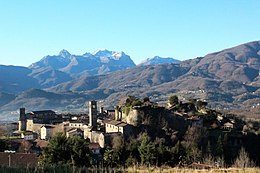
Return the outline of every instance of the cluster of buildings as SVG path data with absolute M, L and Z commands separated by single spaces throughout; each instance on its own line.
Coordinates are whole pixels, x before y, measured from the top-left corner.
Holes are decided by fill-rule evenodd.
M 131 125 L 123 122 L 114 114 L 118 114 L 116 110 L 105 110 L 101 107 L 99 113 L 97 107 L 97 102 L 93 100 L 88 102 L 88 114 L 80 115 L 81 116 L 56 114 L 53 110 L 33 111 L 29 113 L 25 113 L 25 108 L 20 108 L 20 115 L 18 125 L 18 129 L 17 133 L 21 135 L 21 137 L 27 140 L 32 140 L 37 139 L 44 140 L 48 140 L 57 133 L 62 133 L 69 137 L 76 135 L 80 135 L 86 139 L 88 138 L 91 143 L 97 143 L 102 148 L 110 144 L 113 137 L 117 136 L 126 137 L 132 134 L 132 130 Z
M 89 147 L 93 154 L 99 157 L 100 155 L 100 149 L 112 145 L 113 139 L 118 137 L 125 138 L 132 134 L 132 125 L 126 123 L 121 121 L 118 110 L 104 110 L 102 106 L 98 111 L 97 101 L 88 101 L 88 113 L 82 114 L 58 114 L 51 110 L 34 111 L 27 113 L 26 112 L 25 108 L 20 108 L 20 114 L 18 124 L 18 129 L 13 132 L 14 137 L 11 141 L 12 148 L 16 148 L 15 151 L 0 152 L 0 165 L 13 166 L 30 165 L 32 166 L 37 164 L 37 156 L 45 146 L 46 148 L 49 140 L 57 133 L 62 133 L 68 137 L 71 137 L 77 135 L 89 140 L 90 142 Z
M 18 129 L 13 134 L 18 136 L 20 138 L 13 141 L 20 144 L 20 153 L 25 153 L 33 155 L 31 156 L 27 156 L 33 158 L 40 152 L 42 148 L 47 147 L 49 141 L 56 133 L 62 133 L 68 137 L 76 136 L 80 136 L 90 141 L 89 147 L 93 154 L 100 157 L 100 149 L 109 146 L 113 146 L 113 139 L 123 138 L 127 138 L 132 135 L 134 135 L 135 126 L 136 126 L 140 117 L 143 113 L 134 108 L 126 115 L 117 105 L 114 110 L 105 110 L 101 106 L 98 112 L 98 107 L 97 102 L 93 100 L 88 102 L 88 113 L 75 115 L 69 114 L 58 114 L 51 110 L 35 111 L 27 113 L 26 112 L 25 108 L 20 108 L 20 114 L 18 124 Z M 237 123 L 229 117 L 219 115 L 207 123 L 209 129 L 221 129 L 227 131 L 231 131 L 237 128 Z M 170 112 L 172 110 L 174 115 L 183 117 L 190 125 L 204 126 L 205 124 L 202 117 L 194 116 L 190 116 L 186 113 L 196 108 L 186 104 L 182 104 L 182 108 L 181 112 L 176 111 L 175 108 L 169 108 Z M 18 152 L 15 156 L 8 153 L 0 153 L 0 166 L 1 164 L 1 160 L 11 160 L 7 163 L 12 166 L 12 160 L 17 160 L 18 164 L 19 162 Z M 233 140 L 234 146 L 241 146 L 241 135 L 234 134 L 236 135 L 229 135 Z M 148 101 L 142 104 L 146 106 L 150 106 L 154 104 Z M 205 114 L 208 112 L 202 112 L 203 109 L 199 109 L 201 114 Z M 37 164 L 33 162 L 27 162 L 31 163 Z M 22 156 L 26 158 L 26 155 Z

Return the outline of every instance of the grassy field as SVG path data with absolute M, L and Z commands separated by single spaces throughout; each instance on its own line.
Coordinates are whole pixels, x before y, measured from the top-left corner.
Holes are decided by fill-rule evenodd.
M 12 167 L 0 166 L 0 173 L 260 173 L 260 168 L 244 168 L 246 169 L 238 168 L 216 169 L 199 169 L 177 168 L 169 168 L 165 167 L 165 168 L 144 167 L 140 167 L 136 168 L 135 167 L 127 168 L 79 168 L 75 168 L 68 166 L 64 166 L 50 167 L 40 168 L 34 167 L 36 168 L 22 167 Z
M 149 172 L 156 173 L 260 173 L 260 168 L 243 168 L 245 169 L 240 168 L 236 168 L 218 169 L 197 169 L 179 168 L 137 168 L 139 169 L 133 168 L 129 168 L 125 171 L 128 172 L 145 173 L 151 173 Z

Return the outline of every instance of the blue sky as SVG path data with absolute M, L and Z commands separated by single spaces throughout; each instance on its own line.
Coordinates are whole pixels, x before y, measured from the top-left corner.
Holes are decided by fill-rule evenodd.
M 16 65 L 27 66 L 39 60 L 46 55 L 53 55 L 58 54 L 61 49 L 67 49 L 70 53 L 79 55 L 89 52 L 93 52 L 100 48 L 105 48 L 109 50 L 122 51 L 129 55 L 137 63 L 147 58 L 157 55 L 164 57 L 171 57 L 182 60 L 193 58 L 251 41 L 260 40 L 260 0 L 139 0 L 76 0 L 72 1 L 68 0 L 46 0 L 42 1 L 28 0 L 0 0 L 0 64 L 9 65 L 11 64 Z

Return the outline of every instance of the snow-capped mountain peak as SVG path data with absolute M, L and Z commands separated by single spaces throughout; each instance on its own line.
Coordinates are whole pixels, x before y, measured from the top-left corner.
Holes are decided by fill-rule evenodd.
M 101 57 L 110 57 L 112 55 L 112 51 L 110 51 L 106 49 L 99 49 L 93 53 L 94 56 Z
M 164 58 L 157 56 L 152 57 L 154 58 L 148 58 L 144 61 L 139 64 L 139 66 L 152 65 L 158 64 L 162 64 L 177 63 L 181 61 L 171 58 L 167 57 L 169 58 Z
M 59 52 L 59 56 L 61 56 L 65 58 L 68 58 L 72 55 L 66 50 L 64 49 Z

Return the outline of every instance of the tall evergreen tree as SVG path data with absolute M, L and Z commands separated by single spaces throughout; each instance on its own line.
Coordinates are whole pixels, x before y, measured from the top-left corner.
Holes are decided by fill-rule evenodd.
M 144 164 L 153 164 L 155 160 L 156 156 L 155 158 L 155 146 L 153 142 L 151 142 L 147 134 L 148 133 L 144 133 L 143 138 L 142 136 L 141 144 L 138 148 L 139 153 L 141 158 L 141 162 L 142 166 Z

